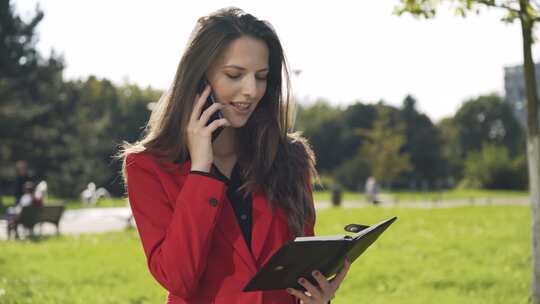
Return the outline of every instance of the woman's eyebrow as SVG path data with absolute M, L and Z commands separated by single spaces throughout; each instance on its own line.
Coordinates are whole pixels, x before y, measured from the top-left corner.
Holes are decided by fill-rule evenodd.
M 225 65 L 224 68 L 234 68 L 240 70 L 245 71 L 246 69 L 240 66 L 234 65 Z M 267 69 L 269 68 L 264 68 L 259 70 L 256 72 L 261 72 L 269 70 Z

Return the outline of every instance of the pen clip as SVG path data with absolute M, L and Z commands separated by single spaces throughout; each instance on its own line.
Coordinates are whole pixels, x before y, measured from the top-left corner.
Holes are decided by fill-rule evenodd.
M 359 224 L 348 224 L 348 225 L 344 227 L 344 230 L 348 232 L 356 233 L 361 231 L 370 227 L 370 226 L 363 225 Z

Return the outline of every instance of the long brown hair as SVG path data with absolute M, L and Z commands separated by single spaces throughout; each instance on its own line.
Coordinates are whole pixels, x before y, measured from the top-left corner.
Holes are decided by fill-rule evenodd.
M 238 164 L 245 182 L 241 188 L 246 196 L 258 189 L 265 194 L 272 208 L 276 206 L 283 208 L 288 217 L 289 228 L 294 236 L 304 235 L 303 229 L 306 221 L 314 221 L 315 214 L 311 190 L 311 180 L 318 177 L 315 167 L 315 158 L 312 150 L 306 140 L 297 133 L 292 133 L 292 120 L 294 109 L 290 96 L 290 87 L 287 65 L 280 41 L 269 23 L 244 12 L 237 8 L 226 8 L 199 19 L 177 69 L 173 85 L 168 92 L 164 94 L 153 111 L 146 127 L 144 137 L 134 144 L 124 143 L 119 154 L 124 161 L 123 173 L 125 178 L 125 158 L 129 153 L 149 152 L 162 160 L 182 163 L 189 159 L 187 144 L 186 129 L 198 89 L 198 85 L 214 62 L 232 41 L 245 35 L 264 41 L 269 50 L 269 71 L 267 79 L 267 90 L 246 124 L 237 130 L 237 142 Z

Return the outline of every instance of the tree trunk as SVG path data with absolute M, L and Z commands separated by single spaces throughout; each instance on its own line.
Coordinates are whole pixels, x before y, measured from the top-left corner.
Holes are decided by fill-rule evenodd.
M 540 304 L 540 190 L 540 144 L 538 114 L 538 96 L 536 86 L 535 66 L 532 57 L 531 47 L 532 43 L 532 37 L 533 21 L 527 12 L 528 0 L 520 0 L 520 21 L 522 29 L 524 64 L 524 73 L 526 86 L 527 102 L 527 153 L 529 177 L 529 186 L 532 215 L 532 260 L 533 266 L 531 286 L 531 303 L 536 304 Z

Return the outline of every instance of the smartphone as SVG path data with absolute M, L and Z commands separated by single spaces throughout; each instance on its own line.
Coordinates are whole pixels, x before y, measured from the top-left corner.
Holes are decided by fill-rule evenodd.
M 213 103 L 217 103 L 215 96 L 214 97 L 213 91 L 211 91 L 205 103 L 201 112 L 202 113 L 203 112 L 210 107 Z M 220 119 L 224 117 L 222 113 L 218 110 L 211 115 L 206 125 L 207 126 L 214 121 L 218 119 Z M 203 94 L 202 93 L 208 84 L 208 82 L 206 79 L 202 79 L 199 85 L 199 94 Z M 224 128 L 222 127 L 218 127 L 212 134 L 212 142 L 216 139 L 223 130 Z

